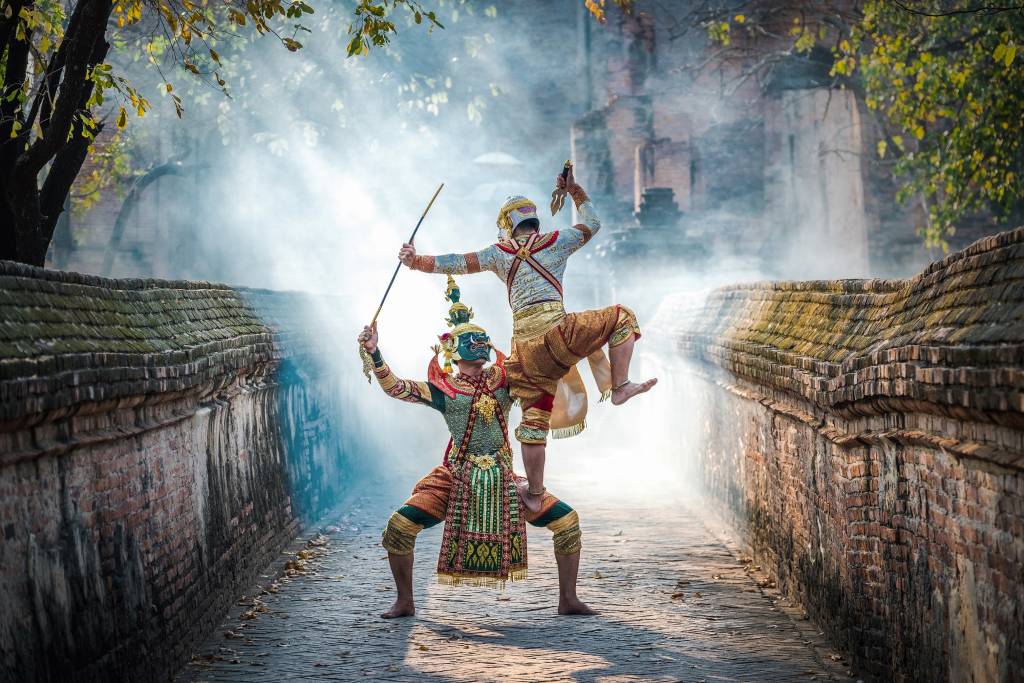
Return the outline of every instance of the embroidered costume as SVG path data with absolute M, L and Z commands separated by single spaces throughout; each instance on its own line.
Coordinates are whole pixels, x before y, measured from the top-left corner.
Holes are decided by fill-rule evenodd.
M 424 272 L 453 274 L 491 271 L 506 283 L 513 319 L 512 353 L 504 365 L 514 396 L 523 408 L 523 420 L 514 432 L 521 443 L 544 444 L 549 431 L 556 437 L 578 434 L 585 426 L 586 392 L 576 365 L 586 357 L 604 399 L 612 392 L 610 366 L 603 350 L 604 345 L 615 346 L 641 333 L 635 316 L 627 307 L 617 305 L 579 313 L 565 313 L 562 282 L 568 258 L 591 239 L 602 226 L 591 202 L 579 185 L 568 189 L 577 208 L 581 223 L 566 230 L 513 239 L 513 230 L 526 220 L 538 222 L 535 204 L 524 197 L 513 197 L 506 201 L 498 216 L 499 241 L 479 252 L 436 256 L 417 255 L 410 267 Z
M 489 357 L 490 343 L 483 329 L 469 322 L 473 312 L 459 301 L 459 291 L 450 277 L 447 297 L 452 303 L 449 320 L 453 330 L 442 337 L 428 368 L 428 381 L 413 381 L 396 378 L 377 349 L 371 356 L 380 388 L 396 399 L 432 407 L 443 415 L 451 435 L 443 462 L 417 483 L 409 500 L 390 517 L 381 541 L 387 552 L 403 556 L 413 552 L 416 536 L 422 529 L 446 522 L 436 571 L 440 581 L 451 584 L 496 585 L 526 577 L 527 569 L 527 546 L 525 524 L 548 527 L 554 533 L 555 553 L 572 555 L 581 549 L 578 513 L 552 495 L 546 495 L 539 511 L 530 515 L 519 503 L 506 422 L 512 404 L 503 356 L 498 351 L 496 363 L 484 370 L 478 378 L 451 373 L 451 359 L 471 360 Z M 438 365 L 437 354 L 445 355 L 445 368 Z

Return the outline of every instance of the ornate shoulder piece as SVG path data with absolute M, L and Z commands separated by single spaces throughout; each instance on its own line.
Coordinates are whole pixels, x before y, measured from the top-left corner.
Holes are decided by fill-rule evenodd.
M 428 366 L 427 377 L 429 383 L 437 388 L 450 398 L 455 398 L 456 391 L 448 381 L 447 374 L 441 369 L 436 353 L 432 358 Z
M 518 244 L 511 240 L 502 238 L 497 243 L 496 241 L 495 246 L 502 251 L 509 254 L 516 254 L 519 248 Z
M 497 376 L 500 380 L 494 388 L 508 385 L 507 375 L 507 371 L 505 366 L 505 362 L 507 358 L 501 351 L 494 347 L 494 349 L 496 360 L 492 367 L 495 371 Z
M 554 244 L 557 240 L 559 234 L 558 230 L 553 232 L 544 234 L 540 236 L 530 250 L 531 254 L 536 253 Z

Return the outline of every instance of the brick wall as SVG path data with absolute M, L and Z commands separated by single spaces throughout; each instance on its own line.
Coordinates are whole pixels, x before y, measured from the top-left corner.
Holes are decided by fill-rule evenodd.
M 931 266 L 912 279 L 759 283 L 716 289 L 702 302 L 664 311 L 657 324 L 686 362 L 679 387 L 692 429 L 692 464 L 710 499 L 734 523 L 758 560 L 838 644 L 850 652 L 858 675 L 871 680 L 1021 681 L 1024 664 L 1024 380 L 1024 287 L 1024 228 L 985 239 Z
M 351 476 L 338 401 L 342 393 L 337 373 L 319 363 L 318 339 L 329 338 L 334 330 L 304 331 L 305 314 L 316 302 L 298 295 L 236 290 L 212 283 L 103 279 L 0 262 L 0 605 L 0 680 L 165 680 L 187 660 L 193 646 L 219 622 L 229 605 L 294 535 L 300 522 L 324 511 Z

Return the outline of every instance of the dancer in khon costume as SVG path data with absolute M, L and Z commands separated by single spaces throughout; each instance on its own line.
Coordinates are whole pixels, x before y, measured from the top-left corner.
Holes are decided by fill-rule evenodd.
M 585 191 L 575 182 L 570 163 L 556 181 L 557 190 L 568 192 L 575 204 L 581 222 L 567 230 L 541 234 L 536 205 L 524 196 L 509 197 L 498 214 L 499 242 L 476 252 L 436 256 L 418 255 L 412 244 L 404 244 L 398 256 L 410 268 L 430 273 L 458 274 L 491 271 L 505 282 L 513 315 L 512 352 L 505 365 L 513 396 L 523 408 L 523 419 L 514 432 L 521 445 L 528 483 L 520 491 L 526 509 L 538 511 L 544 498 L 543 475 L 547 435 L 570 436 L 583 430 L 587 408 L 585 388 L 575 364 L 587 358 L 603 398 L 609 397 L 616 406 L 653 387 L 657 379 L 635 384 L 627 378 L 635 340 L 641 336 L 634 312 L 621 305 L 569 314 L 564 310 L 562 281 L 568 258 L 595 235 L 602 226 Z M 602 349 L 606 344 L 609 348 L 610 364 Z
M 498 351 L 495 364 L 487 366 L 492 347 L 485 330 L 471 322 L 472 310 L 459 301 L 460 293 L 450 276 L 447 297 L 451 304 L 448 323 L 453 329 L 442 336 L 428 368 L 428 381 L 410 381 L 396 377 L 380 355 L 376 327 L 365 327 L 358 340 L 372 359 L 376 378 L 382 389 L 393 398 L 434 408 L 444 417 L 451 435 L 443 462 L 417 483 L 405 504 L 392 514 L 382 536 L 398 591 L 398 600 L 383 618 L 409 616 L 415 613 L 412 589 L 413 554 L 417 533 L 445 521 L 437 572 L 442 583 L 496 586 L 527 577 L 526 523 L 552 530 L 559 580 L 559 614 L 592 614 L 592 610 L 577 598 L 576 589 L 581 543 L 578 515 L 571 507 L 547 493 L 535 511 L 522 510 L 516 488 L 519 478 L 512 470 L 512 454 L 508 438 L 507 421 L 511 403 L 503 355 Z M 438 363 L 437 354 L 445 354 L 444 368 Z M 451 360 L 457 362 L 459 373 L 452 374 Z

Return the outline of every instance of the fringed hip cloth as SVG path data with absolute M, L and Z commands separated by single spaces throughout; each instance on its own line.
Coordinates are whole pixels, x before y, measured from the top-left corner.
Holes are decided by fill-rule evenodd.
M 588 361 L 603 398 L 607 398 L 611 390 L 610 366 L 603 350 L 604 345 L 615 346 L 641 334 L 635 315 L 630 309 L 617 305 L 600 309 L 559 315 L 557 310 L 545 311 L 545 316 L 524 316 L 537 318 L 537 325 L 518 324 L 513 338 L 511 355 L 504 363 L 513 396 L 523 408 L 523 420 L 514 432 L 518 441 L 528 444 L 544 444 L 549 432 L 556 438 L 577 434 L 584 429 L 588 396 L 576 365 L 584 359 Z
M 510 450 L 505 446 L 494 455 L 457 455 L 448 465 L 452 479 L 445 517 L 445 526 L 437 569 L 439 582 L 452 585 L 503 586 L 506 582 L 524 579 L 527 574 L 527 543 L 524 517 L 521 511 Z
M 413 507 L 418 511 L 413 517 L 414 521 L 421 526 L 428 528 L 444 521 L 454 480 L 451 470 L 444 464 L 435 467 L 415 485 L 409 498 L 405 501 L 404 507 Z M 534 514 L 522 508 L 522 513 L 526 522 L 533 524 L 543 522 L 540 526 L 546 526 L 552 509 L 560 504 L 565 505 L 559 498 L 545 490 L 539 510 Z M 525 477 L 514 475 L 518 481 L 525 481 Z

